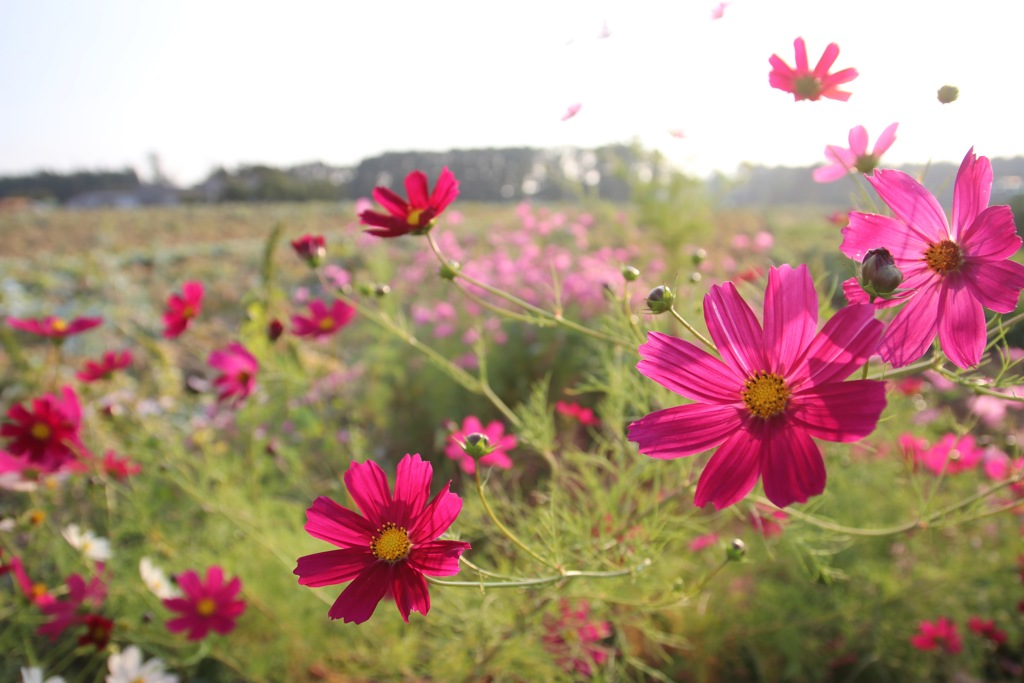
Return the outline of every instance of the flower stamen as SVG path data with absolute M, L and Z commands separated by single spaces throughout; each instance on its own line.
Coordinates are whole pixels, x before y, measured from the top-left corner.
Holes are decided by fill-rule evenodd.
M 376 558 L 390 563 L 394 563 L 407 558 L 412 546 L 405 528 L 399 527 L 394 523 L 388 522 L 379 529 L 370 544 L 371 552 Z
M 948 239 L 941 242 L 929 245 L 924 254 L 925 260 L 929 269 L 941 275 L 945 275 L 958 269 L 962 263 L 962 258 L 960 246 Z
M 745 387 L 741 392 L 742 399 L 752 414 L 767 419 L 782 413 L 787 407 L 791 391 L 786 384 L 784 378 L 777 374 L 764 371 L 759 371 L 745 382 Z

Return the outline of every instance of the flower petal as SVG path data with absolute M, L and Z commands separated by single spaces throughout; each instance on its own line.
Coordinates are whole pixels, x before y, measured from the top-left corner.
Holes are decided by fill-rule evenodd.
M 330 609 L 328 615 L 332 619 L 343 619 L 345 623 L 362 623 L 369 619 L 372 615 L 380 601 L 385 595 L 391 582 L 392 567 L 388 563 L 378 562 L 369 566 L 352 581 L 339 596 Z
M 874 318 L 874 307 L 867 304 L 855 304 L 840 309 L 825 325 L 808 346 L 805 353 L 787 377 L 795 390 L 843 380 L 866 362 L 877 349 L 885 325 Z
M 732 369 L 702 349 L 687 341 L 657 332 L 650 332 L 646 343 L 638 347 L 642 360 L 636 365 L 640 373 L 676 393 L 696 401 L 714 403 L 731 403 L 738 400 L 738 392 L 745 379 L 734 373 Z
M 371 552 L 367 549 L 346 549 L 327 551 L 298 558 L 296 567 L 292 572 L 299 577 L 298 583 L 304 586 L 319 587 L 347 582 L 353 579 L 369 565 L 376 561 Z
M 391 190 L 385 187 L 375 187 L 372 193 L 373 198 L 393 216 L 396 216 L 404 219 L 408 216 L 409 210 L 409 206 L 403 198 Z M 368 211 L 363 213 L 376 213 Z
M 965 284 L 971 289 L 972 293 L 985 307 L 998 313 L 1010 313 L 1016 309 L 1021 290 L 1024 286 L 1024 265 L 1011 261 L 979 262 L 968 261 L 962 267 L 960 273 Z
M 738 406 L 694 403 L 678 406 L 654 412 L 628 426 L 628 438 L 639 445 L 639 452 L 651 457 L 664 459 L 680 457 L 702 452 L 723 442 L 742 425 L 741 410 Z
M 849 216 L 849 224 L 842 229 L 843 241 L 839 248 L 844 255 L 860 263 L 871 249 L 887 248 L 901 268 L 903 261 L 921 259 L 930 241 L 929 236 L 891 217 L 852 211 Z
M 399 461 L 396 471 L 394 499 L 386 513 L 389 521 L 409 529 L 418 521 L 428 499 L 432 476 L 432 464 L 423 460 L 419 454 L 408 454 Z
M 434 540 L 448 529 L 460 513 L 462 506 L 462 498 L 449 490 L 450 481 L 444 487 L 431 502 L 416 518 L 412 519 L 407 527 L 411 541 L 415 544 Z
M 425 614 L 430 610 L 430 599 L 427 584 L 423 574 L 403 562 L 395 565 L 391 579 L 391 591 L 398 609 L 404 620 L 408 622 L 410 612 L 415 611 Z
M 813 73 L 815 77 L 821 79 L 825 77 L 837 58 L 839 53 L 839 47 L 834 43 L 829 43 L 824 51 L 815 68 Z
M 771 425 L 771 436 L 765 439 L 760 452 L 760 468 L 766 497 L 778 507 L 785 507 L 795 502 L 806 502 L 809 497 L 819 495 L 823 492 L 827 477 L 822 456 L 816 444 L 803 429 L 783 419 Z
M 768 364 L 764 354 L 763 333 L 754 313 L 746 302 L 742 299 L 733 283 L 726 282 L 721 285 L 712 286 L 704 300 L 704 312 L 706 324 L 724 362 L 744 378 L 752 376 L 756 372 L 767 369 Z
M 877 140 L 873 148 L 872 153 L 876 158 L 880 157 L 890 148 L 894 141 L 896 132 L 898 125 L 898 121 L 889 125 L 882 133 Z
M 344 480 L 348 491 L 365 518 L 376 528 L 385 522 L 394 521 L 384 518 L 384 514 L 391 509 L 392 498 L 386 476 L 379 466 L 373 461 L 368 461 L 361 463 L 353 462 L 344 475 Z
M 408 197 L 409 206 L 414 209 L 422 209 L 429 206 L 429 198 L 428 179 L 423 171 L 415 170 L 406 175 L 405 186 Z
M 368 547 L 370 539 L 376 532 L 377 526 L 350 510 L 341 506 L 329 498 L 320 495 L 307 511 L 307 522 L 304 529 L 313 537 L 333 544 L 343 548 L 352 547 Z
M 964 285 L 961 274 L 946 276 L 946 281 L 940 291 L 939 302 L 940 319 L 938 324 L 940 344 L 943 351 L 956 366 L 966 369 L 978 365 L 985 347 L 987 338 L 984 312 L 981 302 L 976 299 L 970 289 Z
M 803 37 L 799 37 L 794 40 L 795 62 L 795 71 L 799 74 L 804 74 L 809 73 L 806 45 Z
M 430 205 L 439 213 L 445 209 L 458 195 L 459 191 L 459 184 L 453 172 L 448 167 L 444 167 L 441 172 L 438 179 L 433 193 L 430 198 Z
M 814 181 L 820 183 L 833 182 L 843 178 L 849 173 L 848 168 L 841 164 L 837 163 L 816 168 L 813 170 L 812 175 Z
M 767 357 L 772 359 L 768 369 L 786 377 L 796 360 L 805 350 L 815 336 L 818 320 L 818 301 L 813 281 L 805 264 L 795 269 L 787 264 L 770 270 L 765 294 L 763 339 Z
M 811 436 L 833 442 L 852 442 L 864 437 L 874 431 L 878 420 L 886 405 L 885 383 L 873 380 L 855 380 L 821 385 L 793 395 L 791 399 L 789 417 L 798 424 Z
M 1008 258 L 1017 252 L 1023 242 L 1017 233 L 1012 211 L 1006 204 L 986 208 L 974 219 L 972 223 L 961 229 L 959 243 L 967 259 L 1002 260 Z
M 951 234 L 943 210 L 933 195 L 909 175 L 901 171 L 879 169 L 867 178 L 878 194 L 898 218 L 923 237 L 926 243 L 932 243 L 951 238 Z M 890 251 L 896 256 L 896 252 L 890 247 Z
M 863 125 L 858 125 L 851 129 L 849 133 L 848 139 L 850 147 L 849 148 L 855 157 L 865 156 L 867 150 L 868 136 L 866 129 Z
M 972 147 L 963 160 L 956 177 L 954 189 L 952 213 L 952 240 L 960 242 L 962 231 L 969 227 L 983 210 L 988 207 L 993 181 L 993 173 L 990 161 L 985 157 L 976 158 Z
M 435 576 L 449 576 L 457 574 L 460 568 L 459 559 L 463 552 L 470 549 L 470 544 L 466 542 L 443 540 L 436 540 L 414 546 L 407 560 L 412 567 L 426 575 Z
M 710 501 L 718 511 L 725 508 L 746 496 L 756 484 L 759 473 L 759 454 L 763 444 L 760 435 L 746 429 L 736 429 L 733 433 L 711 457 L 699 479 L 694 502 L 697 507 L 703 507 Z
M 880 356 L 896 368 L 903 367 L 920 358 L 926 353 L 938 331 L 939 305 L 939 293 L 937 284 L 929 287 L 922 287 L 889 324 L 882 338 L 879 348 Z

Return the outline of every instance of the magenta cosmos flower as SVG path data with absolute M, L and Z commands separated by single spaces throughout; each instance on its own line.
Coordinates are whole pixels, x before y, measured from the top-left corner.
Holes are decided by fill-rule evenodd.
M 60 341 L 69 336 L 81 333 L 101 325 L 103 321 L 103 317 L 82 317 L 67 321 L 61 318 L 53 316 L 48 316 L 40 319 L 22 319 L 10 317 L 6 319 L 9 326 L 35 335 L 47 337 Z
M 309 317 L 304 317 L 296 314 L 291 317 L 292 333 L 298 336 L 309 336 L 319 338 L 332 335 L 351 321 L 355 314 L 355 309 L 341 300 L 335 300 L 329 309 L 321 299 L 315 299 L 309 303 L 310 313 Z
M 935 622 L 925 621 L 919 622 L 919 632 L 910 638 L 911 644 L 917 649 L 926 651 L 943 650 L 949 654 L 957 654 L 963 650 L 962 642 L 955 623 L 946 617 L 939 617 Z
M 387 210 L 390 216 L 371 210 L 364 210 L 359 216 L 362 223 L 373 227 L 366 232 L 381 237 L 396 237 L 407 234 L 424 234 L 432 228 L 437 218 L 458 195 L 459 184 L 453 173 L 446 166 L 441 172 L 433 193 L 429 193 L 427 177 L 422 171 L 414 170 L 405 178 L 405 187 L 409 197 L 408 202 L 386 187 L 376 187 L 373 191 L 373 198 Z
M 166 622 L 166 626 L 170 632 L 188 631 L 187 638 L 191 640 L 201 640 L 212 630 L 221 635 L 231 632 L 235 627 L 237 618 L 246 610 L 246 602 L 236 597 L 241 589 L 241 581 L 237 576 L 225 584 L 222 567 L 216 566 L 208 567 L 204 583 L 195 571 L 189 570 L 177 575 L 177 583 L 184 597 L 168 598 L 163 600 L 165 607 L 181 615 Z
M 878 165 L 881 157 L 893 144 L 898 123 L 893 123 L 885 129 L 869 154 L 867 150 L 868 136 L 864 126 L 856 126 L 849 131 L 849 149 L 828 145 L 825 149 L 825 157 L 831 161 L 829 165 L 817 168 L 813 172 L 813 177 L 816 182 L 822 183 L 836 181 L 853 172 L 865 174 L 872 172 Z
M 791 69 L 778 55 L 772 55 L 769 60 L 772 67 L 769 77 L 771 87 L 792 93 L 795 101 L 806 100 L 816 101 L 821 97 L 844 101 L 849 99 L 850 93 L 838 90 L 838 86 L 851 81 L 858 76 L 858 72 L 851 67 L 833 74 L 828 73 L 839 53 L 839 47 L 833 42 L 828 45 L 813 71 L 809 69 L 806 47 L 803 37 L 794 40 L 796 67 Z
M 173 293 L 168 297 L 164 319 L 165 329 L 162 335 L 166 338 L 175 338 L 181 335 L 187 328 L 192 319 L 200 314 L 204 295 L 204 287 L 201 282 L 189 281 L 184 283 L 181 295 Z
M 461 497 L 449 491 L 450 482 L 428 503 L 432 466 L 416 454 L 405 456 L 397 466 L 394 497 L 390 493 L 386 475 L 374 462 L 352 463 L 344 477 L 345 485 L 363 516 L 342 507 L 327 497 L 318 497 L 307 511 L 306 531 L 313 537 L 332 543 L 341 549 L 299 557 L 295 571 L 300 585 L 319 587 L 351 581 L 329 610 L 328 617 L 361 624 L 371 617 L 381 599 L 391 593 L 403 619 L 408 622 L 411 610 L 426 614 L 431 606 L 425 576 L 449 576 L 458 573 L 460 555 L 470 548 L 470 543 L 437 539 L 456 519 L 462 508 Z
M 301 258 L 306 261 L 309 266 L 314 267 L 318 266 L 326 256 L 326 247 L 325 238 L 321 235 L 315 235 L 307 234 L 295 240 L 291 241 L 291 245 L 296 254 Z
M 466 442 L 466 437 L 475 433 L 482 434 L 487 437 L 490 445 L 495 450 L 480 458 L 480 465 L 502 469 L 509 469 L 513 464 L 507 452 L 517 446 L 517 438 L 510 434 L 506 435 L 504 425 L 498 420 L 491 421 L 485 428 L 477 417 L 472 415 L 465 418 L 461 428 L 452 433 L 446 446 L 445 453 L 448 457 L 456 461 L 466 474 L 474 474 L 476 470 L 476 462 L 472 456 L 468 455 L 460 444 Z
M 811 437 L 838 442 L 853 442 L 872 432 L 885 405 L 885 383 L 869 380 L 843 381 L 875 352 L 882 329 L 869 305 L 849 306 L 837 312 L 817 334 L 818 299 L 806 264 L 795 269 L 785 265 L 770 270 L 765 296 L 763 328 L 731 282 L 713 286 L 704 299 L 705 320 L 722 360 L 689 342 L 653 331 L 639 350 L 643 360 L 636 366 L 641 373 L 694 402 L 658 411 L 629 425 L 629 439 L 638 443 L 640 452 L 655 458 L 672 458 L 696 454 L 718 445 L 700 477 L 694 501 L 699 508 L 710 502 L 719 510 L 747 496 L 761 475 L 766 496 L 780 508 L 822 493 L 827 478 L 821 453 Z
M 9 439 L 6 447 L 10 454 L 26 458 L 30 466 L 44 472 L 54 472 L 77 459 L 79 455 L 85 455 L 86 451 L 80 440 L 81 411 L 76 394 L 70 387 L 62 387 L 60 398 L 51 394 L 32 400 L 30 409 L 19 403 L 12 405 L 7 412 L 8 421 L 0 427 L 0 435 Z
M 577 673 L 589 679 L 594 672 L 593 668 L 605 664 L 612 650 L 601 643 L 613 634 L 611 622 L 593 620 L 590 616 L 590 605 L 586 602 L 581 602 L 575 609 L 571 608 L 568 601 L 563 599 L 560 604 L 561 616 L 557 620 L 549 617 L 545 618 L 546 633 L 542 638 L 545 648 L 552 654 L 559 666 L 569 673 Z
M 124 350 L 120 352 L 107 351 L 99 361 L 86 361 L 83 367 L 75 376 L 82 382 L 89 383 L 108 378 L 117 370 L 125 368 L 131 365 L 133 358 L 130 350 Z
M 972 148 L 964 158 L 955 181 L 951 224 L 934 196 L 907 174 L 896 170 L 877 170 L 868 180 L 896 217 L 851 212 L 849 225 L 843 229 L 842 253 L 860 262 L 872 248 L 887 248 L 904 277 L 901 288 L 907 292 L 907 302 L 885 330 L 879 349 L 882 358 L 896 367 L 903 367 L 923 356 L 937 335 L 944 353 L 956 365 L 964 369 L 979 364 L 987 339 L 984 307 L 1003 314 L 1014 311 L 1024 282 L 1024 266 L 1009 260 L 1022 244 L 1009 206 L 988 206 L 993 178 L 990 161 L 984 156 L 976 159 Z M 850 300 L 867 301 L 866 293 L 862 299 L 855 290 Z M 851 288 L 843 286 L 850 297 Z
M 214 384 L 219 388 L 218 401 L 232 400 L 237 403 L 251 394 L 255 387 L 257 373 L 259 368 L 258 361 L 242 344 L 234 342 L 223 349 L 217 350 L 211 353 L 208 359 L 208 363 L 211 367 L 220 370 L 222 374 L 215 379 Z

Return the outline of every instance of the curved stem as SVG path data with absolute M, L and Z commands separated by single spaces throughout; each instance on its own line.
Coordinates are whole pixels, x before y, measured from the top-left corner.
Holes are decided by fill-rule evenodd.
M 561 570 L 558 565 L 546 559 L 531 549 L 500 521 L 494 512 L 489 503 L 486 496 L 480 472 L 479 463 L 475 472 L 475 478 L 477 491 L 484 508 L 488 516 L 501 533 L 521 549 L 540 563 L 557 570 Z
M 451 581 L 440 580 L 427 575 L 426 578 L 429 582 L 436 585 L 453 587 L 494 588 L 510 588 L 536 586 L 555 583 L 574 578 L 612 578 L 632 575 L 646 567 L 650 563 L 645 563 L 636 567 L 621 570 L 603 571 L 573 570 L 565 570 L 556 575 L 524 579 L 516 579 L 508 581 L 494 582 Z
M 711 341 L 705 337 L 695 328 L 678 313 L 674 306 L 671 306 L 669 310 L 678 322 L 682 325 L 701 342 L 706 346 L 714 353 L 717 353 L 717 349 Z
M 454 277 L 485 291 L 527 311 L 544 320 L 567 328 L 585 335 L 621 346 L 630 347 L 634 345 L 632 341 L 618 338 L 586 327 L 576 322 L 563 317 L 561 313 L 553 313 L 538 307 L 522 299 L 466 274 L 460 270 L 453 270 Z M 449 261 L 444 255 L 431 234 L 427 233 L 426 238 L 432 250 L 442 265 L 449 265 Z

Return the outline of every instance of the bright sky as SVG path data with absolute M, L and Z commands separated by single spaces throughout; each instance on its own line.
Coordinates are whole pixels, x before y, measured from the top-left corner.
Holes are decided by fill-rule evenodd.
M 169 175 L 180 184 L 197 183 L 215 166 L 248 163 L 288 165 L 317 160 L 344 165 L 386 151 L 506 146 L 590 146 L 636 139 L 663 150 L 685 171 L 702 175 L 718 169 L 730 173 L 742 162 L 800 165 L 822 162 L 825 144 L 845 144 L 850 127 L 865 124 L 872 141 L 893 120 L 901 123 L 887 162 L 959 161 L 970 147 L 989 157 L 1024 154 L 1024 116 L 1019 49 L 1024 16 L 1023 0 L 733 0 L 720 20 L 712 21 L 713 0 L 602 1 L 390 0 L 386 2 L 214 0 L 2 0 L 0 18 L 0 174 L 132 166 L 148 176 L 147 154 L 158 152 Z M 830 41 L 842 49 L 833 71 L 854 66 L 861 76 L 848 85 L 851 101 L 800 102 L 768 85 L 769 57 L 774 52 L 793 65 L 793 39 L 804 36 L 812 66 Z M 935 91 L 946 83 L 960 87 L 960 101 L 942 106 Z M 574 102 L 583 105 L 575 118 L 560 120 Z

